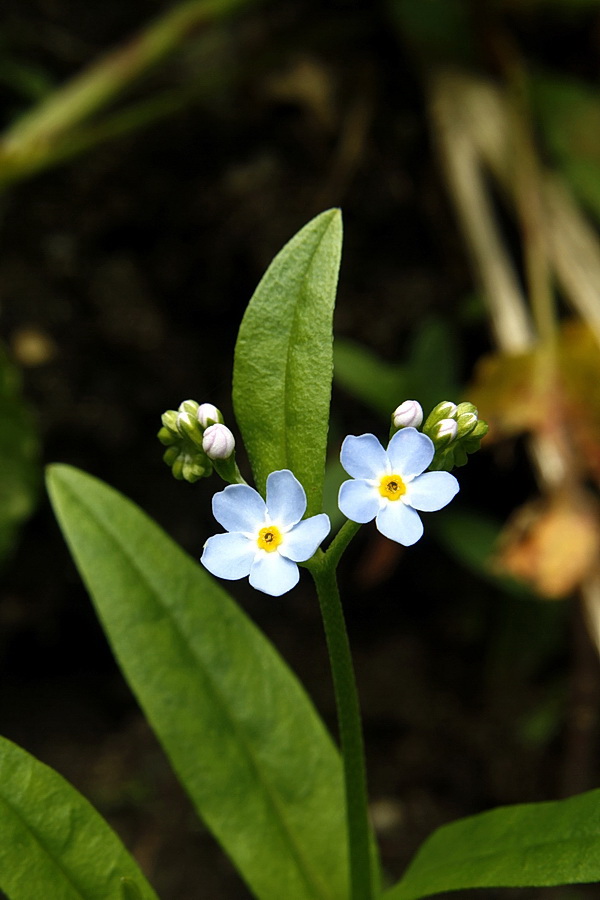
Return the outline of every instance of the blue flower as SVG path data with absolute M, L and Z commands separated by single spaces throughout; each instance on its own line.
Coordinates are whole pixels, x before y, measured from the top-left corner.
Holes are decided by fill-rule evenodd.
M 248 576 L 252 587 L 273 596 L 280 596 L 293 588 L 299 580 L 298 563 L 309 559 L 329 532 L 330 524 L 327 514 L 321 514 L 302 520 L 306 507 L 306 496 L 302 486 L 289 469 L 271 472 L 266 481 L 266 503 L 257 491 L 247 485 L 237 484 L 230 485 L 213 497 L 213 512 L 216 519 L 228 531 L 208 538 L 200 561 L 212 574 L 222 578 L 234 580 Z
M 339 492 L 338 505 L 343 514 L 355 522 L 365 523 L 375 519 L 378 530 L 387 537 L 406 546 L 414 544 L 423 535 L 423 526 L 417 511 L 434 511 L 445 507 L 460 489 L 455 476 L 443 471 L 425 472 L 433 458 L 435 450 L 431 439 L 412 427 L 406 427 L 392 436 L 386 452 L 373 433 L 346 437 L 341 448 L 341 464 L 353 480 L 343 482 Z

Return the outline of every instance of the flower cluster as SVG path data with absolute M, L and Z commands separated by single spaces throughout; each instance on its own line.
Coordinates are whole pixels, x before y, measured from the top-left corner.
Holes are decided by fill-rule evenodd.
M 163 456 L 164 461 L 170 467 L 175 478 L 193 483 L 201 478 L 210 476 L 215 468 L 225 481 L 234 482 L 241 480 L 234 458 L 235 440 L 232 432 L 224 423 L 223 416 L 220 410 L 212 404 L 208 403 L 199 404 L 191 399 L 180 403 L 178 410 L 169 410 L 162 415 L 162 427 L 158 433 L 158 438 L 167 448 Z
M 277 597 L 293 588 L 299 580 L 298 564 L 309 561 L 330 531 L 329 517 L 324 513 L 303 519 L 307 504 L 304 489 L 292 472 L 286 469 L 271 472 L 266 481 L 266 499 L 243 481 L 235 461 L 235 441 L 232 432 L 225 426 L 221 412 L 211 404 L 185 400 L 176 411 L 165 412 L 159 438 L 167 447 L 164 457 L 176 477 L 191 481 L 210 475 L 214 468 L 230 484 L 213 496 L 213 514 L 226 531 L 207 538 L 200 562 L 213 574 L 226 580 L 248 577 L 252 587 Z M 407 399 L 392 414 L 391 437 L 386 450 L 373 434 L 348 435 L 342 443 L 340 461 L 349 478 L 340 486 L 337 506 L 350 521 L 361 524 L 375 520 L 376 528 L 386 537 L 408 547 L 417 542 L 424 533 L 420 513 L 440 510 L 448 504 L 460 489 L 457 480 L 448 470 L 467 461 L 467 454 L 477 449 L 487 429 L 473 404 L 445 401 L 437 405 L 425 420 L 420 403 Z

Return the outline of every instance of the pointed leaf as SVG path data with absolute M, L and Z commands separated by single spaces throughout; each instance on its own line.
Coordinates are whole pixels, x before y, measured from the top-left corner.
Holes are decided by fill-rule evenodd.
M 467 888 L 547 886 L 600 881 L 600 790 L 595 790 L 565 800 L 500 808 L 461 820 L 438 829 L 422 846 L 401 881 L 384 895 L 385 900 L 414 900 L 437 893 Z
M 57 516 L 123 671 L 196 808 L 255 893 L 264 900 L 340 900 L 346 896 L 346 846 L 341 762 L 330 738 L 303 689 L 272 646 L 217 583 L 129 501 L 93 477 L 66 466 L 52 466 L 48 476 L 50 494 Z
M 307 495 L 309 515 L 321 512 L 321 499 L 325 462 L 332 374 L 332 320 L 341 252 L 342 228 L 340 210 L 332 209 L 321 214 L 306 225 L 277 255 L 263 277 L 250 301 L 240 327 L 235 353 L 233 388 L 234 409 L 259 491 L 263 492 L 268 473 L 289 467 L 303 485 Z
M 106 822 L 83 797 L 56 772 L 4 738 L 0 738 L 0 889 L 12 900 L 31 900 L 35 898 L 51 898 L 55 900 L 122 900 L 122 879 L 136 888 L 139 900 L 156 900 L 156 895 L 119 839 Z

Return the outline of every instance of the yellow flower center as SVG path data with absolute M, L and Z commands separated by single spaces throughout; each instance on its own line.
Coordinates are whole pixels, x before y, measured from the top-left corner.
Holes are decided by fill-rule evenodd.
M 385 475 L 380 481 L 379 490 L 380 495 L 390 501 L 398 501 L 406 492 L 406 485 L 400 476 L 396 474 Z
M 271 553 L 276 550 L 278 546 L 282 543 L 283 537 L 279 529 L 273 525 L 268 525 L 259 530 L 257 542 L 259 548 Z

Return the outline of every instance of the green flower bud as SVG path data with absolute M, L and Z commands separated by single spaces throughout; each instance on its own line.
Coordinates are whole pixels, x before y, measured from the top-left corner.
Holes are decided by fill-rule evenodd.
M 185 480 L 192 483 L 203 477 L 209 476 L 213 470 L 213 465 L 202 448 L 202 441 L 203 431 L 197 419 L 198 405 L 194 400 L 187 400 L 180 404 L 178 411 L 168 410 L 161 417 L 162 427 L 157 434 L 159 441 L 168 448 L 163 455 L 164 462 L 171 468 L 173 476 L 179 480 Z
M 449 401 L 444 401 L 435 407 L 429 415 L 423 427 L 423 432 L 429 436 L 435 447 L 435 454 L 430 469 L 450 471 L 453 467 L 464 465 L 467 461 L 467 455 L 479 449 L 481 438 L 487 433 L 488 425 L 479 419 L 477 409 L 472 403 L 465 401 L 456 405 Z

